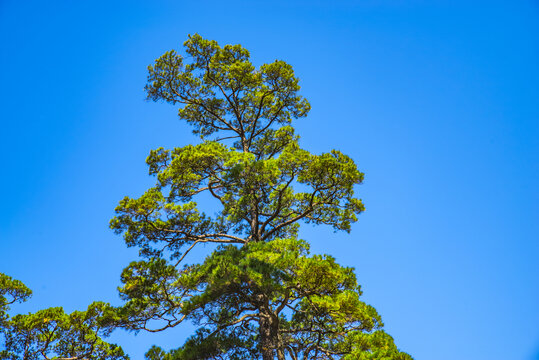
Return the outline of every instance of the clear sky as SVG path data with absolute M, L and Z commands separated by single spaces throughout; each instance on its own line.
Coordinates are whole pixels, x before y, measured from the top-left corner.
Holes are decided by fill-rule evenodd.
M 22 280 L 35 291 L 31 302 L 13 308 L 23 313 L 51 306 L 62 306 L 68 311 L 85 308 L 94 299 L 120 304 L 116 291 L 121 270 L 137 255 L 107 228 L 117 202 L 125 195 L 137 197 L 154 182 L 147 174 L 145 159 L 151 148 L 181 146 L 198 141 L 169 105 L 143 101 L 147 65 L 167 50 L 179 47 L 194 32 L 223 43 L 239 43 L 250 50 L 255 65 L 280 59 L 290 62 L 301 80 L 302 92 L 312 103 L 311 116 L 296 123 L 303 147 L 317 153 L 336 148 L 352 156 L 367 178 L 358 191 L 367 208 L 349 235 L 332 233 L 331 229 L 304 227 L 301 236 L 313 244 L 313 251 L 333 254 L 341 264 L 355 267 L 367 301 L 379 310 L 389 331 L 400 348 L 420 360 L 472 359 L 477 360 L 539 360 L 539 191 L 539 2 L 535 1 L 147 1 L 32 1 L 0 0 L 1 71 L 1 148 L 0 271 Z M 189 326 L 159 335 L 115 333 L 113 339 L 138 360 L 153 343 L 169 349 L 180 345 L 193 328 Z

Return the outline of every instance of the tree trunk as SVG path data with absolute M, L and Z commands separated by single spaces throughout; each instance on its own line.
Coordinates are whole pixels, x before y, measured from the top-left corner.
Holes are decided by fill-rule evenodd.
M 282 343 L 279 332 L 279 318 L 273 314 L 265 314 L 268 316 L 262 316 L 259 321 L 260 347 L 263 360 L 274 360 L 274 356 L 276 355 L 278 360 L 286 360 Z
M 274 360 L 274 349 L 271 327 L 272 329 L 271 318 L 269 317 L 261 317 L 259 321 L 259 330 L 260 340 L 259 344 L 261 351 L 263 360 Z

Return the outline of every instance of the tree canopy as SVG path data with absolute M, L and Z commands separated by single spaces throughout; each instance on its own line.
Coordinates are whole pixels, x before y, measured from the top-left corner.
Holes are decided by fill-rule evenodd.
M 348 231 L 365 207 L 354 191 L 364 176 L 351 158 L 336 150 L 317 155 L 301 148 L 291 121 L 307 116 L 311 105 L 299 93 L 300 88 L 291 65 L 279 60 L 256 68 L 250 61 L 250 53 L 240 45 L 224 45 L 193 34 L 184 44 L 186 57 L 170 50 L 150 65 L 146 90 L 148 99 L 166 102 L 179 107 L 178 116 L 194 127 L 192 132 L 201 138 L 201 143 L 170 149 L 152 150 L 147 160 L 150 175 L 156 178 L 156 184 L 138 198 L 126 197 L 120 201 L 110 227 L 123 236 L 127 246 L 139 248 L 140 258 L 122 271 L 120 293 L 125 305 L 116 308 L 101 302 L 91 304 L 86 311 L 65 314 L 60 307 L 8 319 L 7 304 L 27 299 L 31 292 L 22 284 L 7 277 L 1 283 L 0 311 L 7 350 L 2 354 L 9 359 L 48 359 L 50 354 L 63 359 L 125 359 L 122 349 L 101 340 L 115 329 L 160 332 L 189 320 L 199 328 L 184 344 L 171 344 L 174 348 L 168 351 L 154 346 L 146 355 L 149 360 L 226 359 L 344 359 L 412 359 L 409 355 L 399 351 L 390 336 L 383 331 L 383 323 L 375 309 L 361 300 L 361 290 L 352 268 L 340 266 L 332 256 L 311 254 L 308 242 L 298 237 L 299 224 L 327 225 L 338 231 Z M 202 261 L 190 255 L 192 250 L 202 244 L 215 244 Z

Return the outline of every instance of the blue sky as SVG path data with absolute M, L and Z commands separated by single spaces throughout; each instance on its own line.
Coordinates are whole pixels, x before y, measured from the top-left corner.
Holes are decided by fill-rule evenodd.
M 171 1 L 0 1 L 1 70 L 1 150 L 0 271 L 22 280 L 35 291 L 32 301 L 13 309 L 22 312 L 60 305 L 68 311 L 85 308 L 93 299 L 119 303 L 116 290 L 121 270 L 137 255 L 107 228 L 117 202 L 125 195 L 136 197 L 152 184 L 144 161 L 150 149 L 198 142 L 170 105 L 144 102 L 146 66 L 168 49 L 179 49 L 188 34 L 197 32 L 222 43 L 240 43 L 250 50 L 255 65 L 281 58 L 293 65 L 312 110 L 309 117 L 296 123 L 303 147 L 317 153 L 336 148 L 352 156 L 367 178 L 358 191 L 367 208 L 349 234 L 335 234 L 329 229 L 304 226 L 301 236 L 313 244 L 313 251 L 333 254 L 341 264 L 355 267 L 367 302 L 376 307 L 399 347 L 419 360 L 486 359 L 539 360 L 539 220 L 539 143 L 539 3 L 535 1 L 356 1 L 207 1 L 201 2 Z M 115 333 L 112 338 L 138 360 L 153 343 L 170 349 L 180 345 L 193 328 L 188 326 L 158 335 Z

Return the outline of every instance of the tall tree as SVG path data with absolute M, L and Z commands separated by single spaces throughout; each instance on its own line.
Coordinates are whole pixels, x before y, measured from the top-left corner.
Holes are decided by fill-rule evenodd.
M 363 175 L 349 157 L 336 150 L 316 156 L 301 148 L 291 122 L 308 114 L 311 105 L 297 93 L 300 88 L 291 66 L 283 61 L 277 61 L 255 68 L 250 61 L 249 52 L 239 45 L 220 46 L 216 43 L 193 34 L 185 43 L 186 58 L 171 50 L 150 66 L 146 89 L 149 99 L 179 106 L 179 117 L 193 126 L 193 132 L 204 140 L 200 144 L 166 150 L 161 148 L 151 152 L 147 160 L 150 174 L 156 177 L 156 184 L 137 199 L 125 197 L 116 209 L 117 215 L 111 222 L 111 227 L 123 235 L 128 246 L 139 247 L 142 260 L 130 264 L 122 273 L 121 297 L 127 302 L 118 312 L 121 326 L 136 331 L 163 331 L 190 319 L 200 328 L 183 346 L 168 353 L 156 347 L 146 354 L 149 359 L 405 359 L 412 358 L 397 349 L 391 337 L 383 332 L 381 320 L 375 309 L 360 300 L 361 291 L 352 268 L 339 266 L 330 255 L 310 255 L 308 243 L 297 237 L 300 222 L 332 226 L 337 231 L 350 231 L 351 224 L 364 209 L 363 202 L 354 196 L 354 186 L 362 182 Z M 196 247 L 209 242 L 217 246 L 202 262 L 191 261 L 190 252 Z M 213 199 L 210 216 L 195 201 Z

